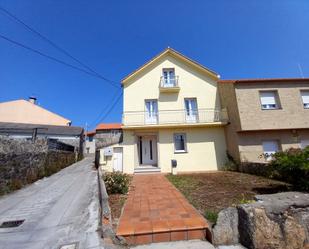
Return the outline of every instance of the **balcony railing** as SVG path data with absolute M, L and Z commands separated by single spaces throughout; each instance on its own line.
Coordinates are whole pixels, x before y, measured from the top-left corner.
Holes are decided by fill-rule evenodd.
M 226 110 L 212 109 L 200 109 L 195 111 L 177 110 L 167 110 L 150 113 L 146 112 L 127 112 L 123 113 L 123 126 L 149 125 L 153 125 L 184 124 L 205 123 L 226 122 L 228 119 Z
M 160 88 L 170 88 L 179 87 L 178 84 L 178 78 L 180 77 L 176 76 L 172 77 L 167 79 L 162 76 L 161 75 L 160 82 Z

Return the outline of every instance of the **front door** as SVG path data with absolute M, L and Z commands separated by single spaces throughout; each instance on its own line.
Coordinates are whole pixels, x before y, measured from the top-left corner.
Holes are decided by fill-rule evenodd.
M 154 136 L 143 136 L 141 137 L 140 138 L 140 161 L 141 165 L 156 165 L 157 163 L 157 144 L 156 137 Z

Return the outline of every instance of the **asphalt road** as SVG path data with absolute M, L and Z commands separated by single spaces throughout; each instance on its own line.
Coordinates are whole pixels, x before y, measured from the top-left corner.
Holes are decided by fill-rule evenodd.
M 25 188 L 0 198 L 0 224 L 6 221 L 15 220 L 25 220 L 23 224 L 18 227 L 12 228 L 0 228 L 0 249 L 57 249 L 66 244 L 78 243 L 78 249 L 94 249 L 103 248 L 101 240 L 97 231 L 99 222 L 99 209 L 98 194 L 97 175 L 96 171 L 92 169 L 92 164 L 93 158 L 87 158 L 64 169 L 50 177 L 42 179 L 30 185 Z M 75 247 L 66 247 L 70 249 Z

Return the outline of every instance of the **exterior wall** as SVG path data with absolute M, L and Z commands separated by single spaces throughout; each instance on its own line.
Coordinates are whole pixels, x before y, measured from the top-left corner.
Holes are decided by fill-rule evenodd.
M 238 140 L 238 136 L 237 131 L 240 130 L 240 122 L 237 102 L 236 95 L 233 84 L 219 84 L 218 87 L 222 108 L 226 108 L 228 115 L 229 119 L 229 123 L 224 128 L 225 134 L 228 153 L 236 160 L 240 161 L 240 158 L 238 146 L 239 141 Z
M 88 140 L 86 140 L 85 145 L 85 152 L 86 154 L 90 154 L 95 153 L 96 147 L 96 141 L 93 137 L 93 140 L 91 142 Z
M 309 109 L 304 109 L 300 92 L 300 90 L 309 90 L 309 83 L 283 83 L 285 82 L 277 83 L 272 83 L 270 82 L 260 83 L 251 82 L 247 83 L 236 84 L 235 88 L 242 130 L 252 130 L 275 129 L 284 129 L 307 128 L 309 127 Z M 281 108 L 276 110 L 262 110 L 261 108 L 259 92 L 261 90 L 277 90 L 279 96 Z
M 99 151 L 100 155 L 99 164 L 101 168 L 103 171 L 112 172 L 113 170 L 113 163 L 114 157 L 112 156 L 104 156 L 104 148 L 101 148 Z M 113 145 L 107 146 L 113 149 L 116 147 L 123 147 L 123 145 L 121 144 L 115 144 Z M 124 171 L 122 171 L 126 173 L 128 172 Z M 123 161 L 124 162 L 124 158 Z M 124 163 L 122 164 L 124 165 Z
M 197 98 L 197 102 L 198 108 L 220 108 L 217 90 L 217 85 L 216 80 L 209 77 L 204 74 L 169 55 L 166 55 L 159 60 L 148 67 L 142 74 L 126 83 L 124 87 L 124 94 L 123 111 L 126 112 L 132 111 L 136 112 L 145 110 L 145 99 L 158 99 L 158 108 L 159 112 L 165 110 L 184 110 L 184 98 Z M 162 75 L 162 68 L 175 68 L 175 76 L 179 76 L 179 81 L 178 81 L 180 89 L 179 93 L 160 93 L 159 88 L 160 78 Z
M 120 143 L 121 143 L 123 139 L 122 130 L 120 129 L 112 129 L 110 130 L 97 130 L 96 133 L 95 137 L 96 141 L 96 148 L 102 148 L 113 144 Z
M 66 126 L 69 125 L 71 121 L 62 117 L 43 108 L 28 101 L 24 100 L 15 100 L 17 101 L 12 101 L 0 103 L 0 122 L 21 123 L 33 124 L 52 125 Z
M 226 161 L 226 147 L 224 133 L 224 129 L 221 127 L 215 127 L 213 128 L 196 128 L 174 129 L 142 130 L 128 131 L 124 130 L 124 139 L 125 143 L 123 144 L 124 152 L 123 168 L 125 173 L 134 173 L 134 168 L 138 166 L 137 135 L 148 134 L 157 134 L 158 167 L 162 168 L 160 172 L 167 173 L 171 172 L 171 159 L 177 159 L 177 172 L 211 171 L 221 169 L 224 165 Z M 186 133 L 187 153 L 174 153 L 174 133 Z
M 254 131 L 242 132 L 238 133 L 239 137 L 239 145 L 240 155 L 241 161 L 246 162 L 246 161 L 251 162 L 265 162 L 264 158 L 259 155 L 263 155 L 263 149 L 262 142 L 265 140 L 277 140 L 279 143 L 280 149 L 284 151 L 290 148 L 299 148 L 301 147 L 300 143 L 302 139 L 305 140 L 309 139 L 309 129 L 305 129 L 301 130 L 285 130 L 263 131 Z

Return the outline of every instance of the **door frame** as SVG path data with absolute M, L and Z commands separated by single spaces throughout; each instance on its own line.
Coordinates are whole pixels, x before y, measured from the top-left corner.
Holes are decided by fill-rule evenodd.
M 115 171 L 115 166 L 114 168 L 115 162 L 115 157 L 114 159 L 115 149 L 120 149 L 121 151 L 121 171 L 119 172 L 123 172 L 123 147 L 113 147 L 113 159 L 112 164 L 113 162 L 112 168 L 113 166 L 113 171 Z

